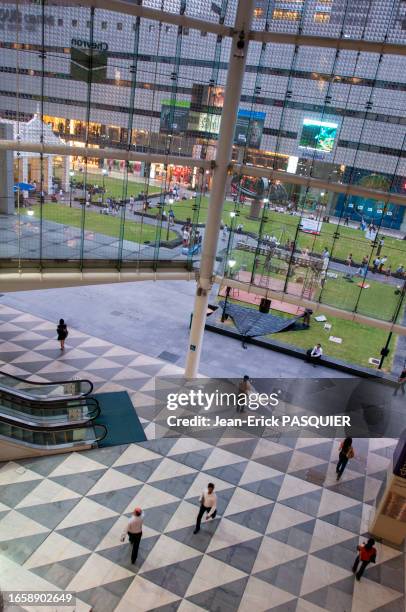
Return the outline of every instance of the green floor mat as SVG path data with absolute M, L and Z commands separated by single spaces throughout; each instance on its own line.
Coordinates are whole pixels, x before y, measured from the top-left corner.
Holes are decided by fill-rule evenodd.
M 142 442 L 147 440 L 141 423 L 130 398 L 127 392 L 115 392 L 95 394 L 94 397 L 98 400 L 101 410 L 100 416 L 95 420 L 95 424 L 105 425 L 107 429 L 107 436 L 100 442 L 99 446 L 102 447 L 119 445 L 136 442 Z

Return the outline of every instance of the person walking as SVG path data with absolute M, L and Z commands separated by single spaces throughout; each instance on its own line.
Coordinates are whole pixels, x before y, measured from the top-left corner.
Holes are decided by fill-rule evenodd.
M 397 385 L 393 394 L 395 396 L 396 396 L 400 388 L 402 390 L 402 394 L 405 395 L 406 372 L 406 364 L 404 364 L 404 366 L 398 378 Z
M 214 519 L 217 513 L 217 496 L 214 492 L 215 485 L 213 483 L 209 483 L 206 489 L 202 493 L 200 500 L 200 507 L 199 512 L 197 518 L 196 525 L 195 529 L 193 533 L 196 534 L 200 531 L 201 521 L 203 516 L 205 512 L 207 513 L 206 520 L 210 519 Z
M 367 542 L 361 545 L 357 546 L 358 554 L 353 564 L 352 571 L 356 576 L 357 581 L 361 581 L 360 580 L 366 568 L 370 562 L 376 563 L 376 558 L 377 552 L 375 546 L 375 540 L 371 537 Z M 357 568 L 361 562 L 360 569 Z
M 121 540 L 124 541 L 127 534 L 128 534 L 130 543 L 132 544 L 131 563 L 134 564 L 137 558 L 138 554 L 139 547 L 142 536 L 142 531 L 144 515 L 143 511 L 140 507 L 136 507 L 133 512 L 133 516 L 129 520 L 126 531 L 122 535 Z
M 57 328 L 57 338 L 60 343 L 61 350 L 64 350 L 65 346 L 65 341 L 69 333 L 65 322 L 64 319 L 60 319 Z
M 244 375 L 243 379 L 239 381 L 238 390 L 237 412 L 244 412 L 244 407 L 248 404 L 248 400 L 249 396 L 252 391 L 252 386 L 250 381 L 250 377 L 248 375 Z
M 343 441 L 341 443 L 339 449 L 339 459 L 337 463 L 336 469 L 337 477 L 337 482 L 341 478 L 349 459 L 354 458 L 355 454 L 352 445 L 352 437 L 348 437 Z

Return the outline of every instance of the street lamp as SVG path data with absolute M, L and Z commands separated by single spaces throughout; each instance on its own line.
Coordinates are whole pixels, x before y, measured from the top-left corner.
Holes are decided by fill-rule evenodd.
M 70 181 L 70 199 L 69 203 L 70 209 L 72 206 L 72 187 L 73 183 L 74 171 L 72 170 L 69 171 Z
M 171 207 L 168 214 L 167 223 L 167 233 L 166 240 L 169 241 L 170 226 L 171 212 Z M 174 199 L 173 198 L 169 198 L 168 202 L 170 206 L 173 205 L 174 201 Z
M 104 208 L 105 198 L 105 176 L 106 176 L 108 172 L 107 169 L 103 168 L 102 171 L 102 191 L 103 189 L 102 198 L 102 204 Z
M 229 295 L 231 290 L 231 286 L 226 286 L 225 299 L 221 318 L 221 322 L 224 322 L 226 319 L 226 311 Z M 233 259 L 229 259 L 227 263 L 228 267 L 230 271 L 230 276 L 232 271 L 232 270 L 236 263 L 236 260 Z

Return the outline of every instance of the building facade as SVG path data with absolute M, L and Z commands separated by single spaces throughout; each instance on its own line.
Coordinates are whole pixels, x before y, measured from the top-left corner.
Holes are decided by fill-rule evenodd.
M 37 113 L 64 141 L 98 147 L 133 147 L 139 150 L 178 153 L 180 169 L 182 156 L 214 157 L 231 41 L 208 33 L 110 11 L 79 7 L 77 2 L 9 2 L 0 7 L 0 117 L 26 122 Z M 251 41 L 235 139 L 235 158 L 242 154 L 246 160 L 295 173 L 406 193 L 406 59 L 400 56 L 273 43 L 264 44 Z M 402 0 L 360 0 L 354 4 L 345 0 L 262 0 L 257 3 L 254 25 L 256 29 L 321 36 L 404 42 L 406 30 L 406 3 Z M 236 11 L 236 0 L 212 2 L 196 0 L 187 2 L 150 0 L 143 5 L 230 24 Z M 354 198 L 345 202 L 346 215 L 380 220 L 385 227 L 401 228 L 404 209 Z M 293 188 L 289 195 L 299 203 L 317 204 L 321 193 Z M 327 204 L 331 213 L 343 214 L 344 197 L 330 195 Z M 159 165 L 147 168 L 138 163 L 132 170 L 158 179 L 163 170 Z M 193 184 L 193 168 L 185 173 L 177 170 L 179 178 Z

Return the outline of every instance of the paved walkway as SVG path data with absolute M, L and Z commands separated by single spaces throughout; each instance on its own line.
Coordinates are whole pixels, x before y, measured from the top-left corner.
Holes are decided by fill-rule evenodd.
M 404 612 L 404 558 L 401 552 L 379 543 L 377 561 L 358 584 L 351 571 L 357 545 L 365 540 L 376 497 L 390 463 L 395 440 L 355 440 L 357 455 L 337 484 L 335 474 L 338 441 L 320 438 L 295 439 L 283 437 L 278 440 L 224 437 L 215 445 L 191 438 L 153 439 L 145 443 L 0 464 L 0 574 L 6 590 L 64 590 L 77 592 L 76 612 L 148 612 L 197 612 L 202 611 L 247 612 L 271 610 L 275 612 Z M 143 354 L 149 342 L 133 334 L 131 349 L 98 337 L 99 326 L 108 327 L 115 317 L 103 288 L 84 307 L 94 321 L 84 333 L 71 322 L 66 351 L 62 356 L 55 340 L 55 315 L 49 320 L 35 313 L 35 295 L 28 294 L 24 312 L 0 303 L 0 367 L 23 377 L 33 375 L 45 381 L 81 375 L 95 381 L 97 391 L 128 391 L 148 433 L 154 431 L 149 423 L 154 413 L 154 375 L 177 374 L 177 367 Z M 134 507 L 140 505 L 146 514 L 137 564 L 131 565 L 129 544 L 119 540 Z M 199 496 L 209 480 L 215 482 L 218 498 L 218 518 L 202 525 L 201 533 L 193 535 Z M 128 307 L 125 328 L 127 335 L 142 325 L 153 335 L 154 330 L 145 321 L 137 321 L 137 301 L 141 297 L 132 285 L 131 302 Z M 161 335 L 161 349 L 173 319 L 160 322 L 157 311 L 154 319 Z M 67 309 L 80 316 L 73 304 L 74 294 L 59 291 Z M 53 302 L 57 292 L 44 291 L 49 309 L 61 307 Z

